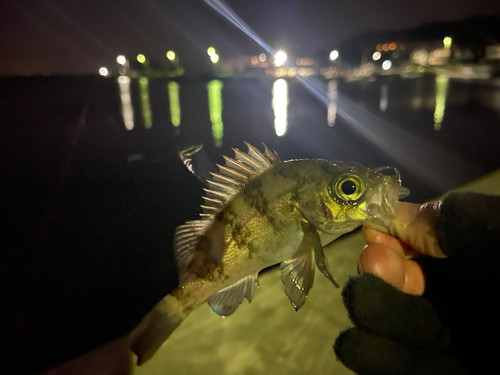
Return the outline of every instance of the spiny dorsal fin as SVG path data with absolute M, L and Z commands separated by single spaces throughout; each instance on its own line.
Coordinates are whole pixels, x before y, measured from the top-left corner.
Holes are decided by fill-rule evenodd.
M 281 162 L 279 158 L 275 152 L 271 151 L 264 144 L 264 153 L 260 152 L 257 148 L 245 142 L 249 152 L 246 153 L 237 149 L 232 149 L 235 153 L 234 159 L 223 155 L 225 162 L 225 166 L 217 165 L 219 169 L 219 173 L 210 172 L 212 178 L 207 181 L 210 189 L 204 189 L 206 193 L 205 203 L 202 207 L 204 211 L 203 216 L 203 220 L 210 219 L 217 214 L 218 211 L 222 209 L 227 200 L 233 195 L 250 179 L 260 174 L 267 169 Z
M 258 285 L 258 274 L 254 274 L 246 277 L 240 280 L 234 284 L 221 290 L 210 297 L 207 301 L 214 312 L 223 317 L 231 315 L 239 306 L 243 301 L 245 297 L 250 303 L 252 300 L 256 285 Z

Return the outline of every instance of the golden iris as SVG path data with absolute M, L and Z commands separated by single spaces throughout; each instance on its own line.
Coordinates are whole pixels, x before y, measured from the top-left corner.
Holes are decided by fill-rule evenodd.
M 355 201 L 359 199 L 363 195 L 365 188 L 363 181 L 357 176 L 353 175 L 344 175 L 337 179 L 334 184 L 334 190 L 336 197 L 337 197 L 345 201 Z

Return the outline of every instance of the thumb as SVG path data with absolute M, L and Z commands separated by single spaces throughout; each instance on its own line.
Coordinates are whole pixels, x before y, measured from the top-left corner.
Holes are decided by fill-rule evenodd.
M 436 230 L 436 223 L 442 201 L 436 201 L 421 205 L 403 202 L 398 202 L 398 215 L 394 222 L 394 227 L 397 237 L 412 248 L 425 255 L 438 258 L 444 258 L 446 256 L 439 246 Z

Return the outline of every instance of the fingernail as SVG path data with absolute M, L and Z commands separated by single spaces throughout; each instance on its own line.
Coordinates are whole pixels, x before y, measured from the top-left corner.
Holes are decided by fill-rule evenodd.
M 408 225 L 414 222 L 419 212 L 421 205 L 417 204 L 402 202 L 398 202 L 398 215 L 393 223 L 396 225 Z

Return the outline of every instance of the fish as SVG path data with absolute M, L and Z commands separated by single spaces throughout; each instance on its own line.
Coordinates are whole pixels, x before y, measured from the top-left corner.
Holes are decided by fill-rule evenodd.
M 211 171 L 205 190 L 203 209 L 199 219 L 188 221 L 176 228 L 174 236 L 174 250 L 179 281 L 179 286 L 155 305 L 131 333 L 131 349 L 137 356 L 138 366 L 147 361 L 182 321 L 197 307 L 207 301 L 214 312 L 223 317 L 233 314 L 245 299 L 251 302 L 258 283 L 258 274 L 263 269 L 279 263 L 283 288 L 293 307 L 298 310 L 303 306 L 312 287 L 316 267 L 336 287 L 340 287 L 333 277 L 322 246 L 363 225 L 370 225 L 379 229 L 390 228 L 397 213 L 397 200 L 408 193 L 408 189 L 402 187 L 399 173 L 395 168 L 385 167 L 370 169 L 354 162 L 337 162 L 320 159 L 295 159 L 282 162 L 276 152 L 269 150 L 264 144 L 264 152 L 246 142 L 248 152 L 234 148 L 235 158 L 224 156 L 225 165 L 217 165 L 218 173 Z M 180 155 L 184 163 L 193 173 L 200 162 L 194 163 L 191 158 L 202 148 L 197 146 Z M 393 171 L 392 175 L 383 174 L 384 169 Z

